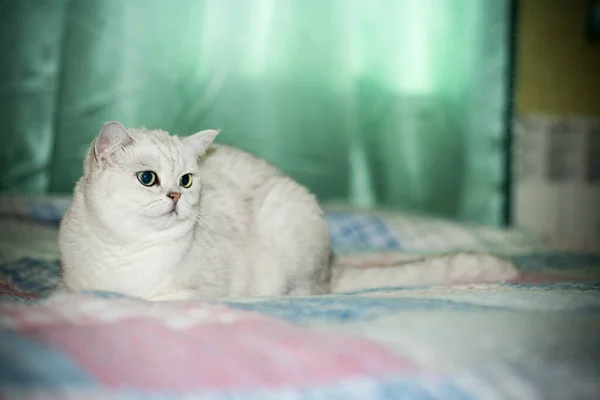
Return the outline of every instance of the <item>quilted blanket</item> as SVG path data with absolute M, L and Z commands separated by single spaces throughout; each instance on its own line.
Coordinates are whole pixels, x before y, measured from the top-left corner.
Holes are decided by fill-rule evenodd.
M 343 264 L 373 268 L 416 254 L 427 254 L 464 249 L 488 251 L 513 259 L 524 271 L 520 281 L 443 287 L 392 287 L 338 295 L 306 297 L 225 299 L 217 302 L 196 301 L 153 303 L 112 293 L 51 294 L 58 280 L 57 225 L 67 203 L 64 199 L 0 199 L 0 399 L 481 399 L 600 399 L 600 254 L 556 253 L 519 232 L 467 226 L 420 216 L 380 212 L 361 212 L 337 206 L 328 210 L 332 242 Z

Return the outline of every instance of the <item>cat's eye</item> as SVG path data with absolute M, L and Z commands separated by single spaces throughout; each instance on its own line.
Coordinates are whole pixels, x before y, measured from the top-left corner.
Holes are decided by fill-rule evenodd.
M 181 175 L 180 182 L 180 186 L 184 188 L 188 188 L 191 187 L 192 183 L 192 174 L 189 173 L 182 176 Z
M 139 181 L 142 185 L 150 187 L 151 186 L 153 186 L 158 183 L 158 178 L 155 172 L 151 171 L 142 171 L 137 173 L 137 177 Z

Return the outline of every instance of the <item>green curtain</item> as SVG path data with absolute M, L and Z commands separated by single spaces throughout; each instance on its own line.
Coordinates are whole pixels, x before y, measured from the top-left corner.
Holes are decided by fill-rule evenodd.
M 496 225 L 502 222 L 505 201 L 507 113 L 509 102 L 509 35 L 511 1 L 505 0 L 13 0 L 0 0 L 0 115 L 5 123 L 0 133 L 0 191 L 32 193 L 69 192 L 82 172 L 83 155 L 104 121 L 119 120 L 127 126 L 165 129 L 180 135 L 208 128 L 223 129 L 218 141 L 230 143 L 264 157 L 313 190 L 324 201 L 341 200 L 359 206 L 389 206 L 432 213 L 453 218 Z

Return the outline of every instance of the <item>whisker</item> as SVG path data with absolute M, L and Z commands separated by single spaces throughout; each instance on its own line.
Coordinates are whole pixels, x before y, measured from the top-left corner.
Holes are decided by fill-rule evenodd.
M 147 204 L 142 207 L 142 210 L 147 211 L 158 205 L 156 204 L 162 203 L 162 200 L 155 200 Z
M 211 226 L 208 222 L 205 217 L 198 213 L 194 211 L 191 211 L 193 215 L 198 219 L 196 220 L 203 222 L 205 226 L 209 228 L 211 231 L 216 232 L 216 229 Z
M 182 203 L 183 206 L 185 206 L 186 210 L 189 211 L 193 218 L 198 222 L 202 222 L 204 227 L 208 228 L 211 232 L 218 235 L 220 233 L 216 229 L 211 226 L 206 219 L 200 212 L 196 210 L 190 205 L 186 203 Z M 214 236 L 210 235 L 204 236 L 214 247 L 218 252 L 222 253 L 223 251 L 219 245 L 218 247 L 218 242 Z

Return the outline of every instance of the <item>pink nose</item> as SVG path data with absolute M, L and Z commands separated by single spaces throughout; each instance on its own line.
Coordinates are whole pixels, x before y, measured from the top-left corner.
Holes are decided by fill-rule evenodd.
M 167 193 L 167 198 L 168 196 L 172 200 L 174 204 L 177 204 L 178 201 L 181 196 L 181 193 L 177 193 L 173 192 L 168 194 Z

